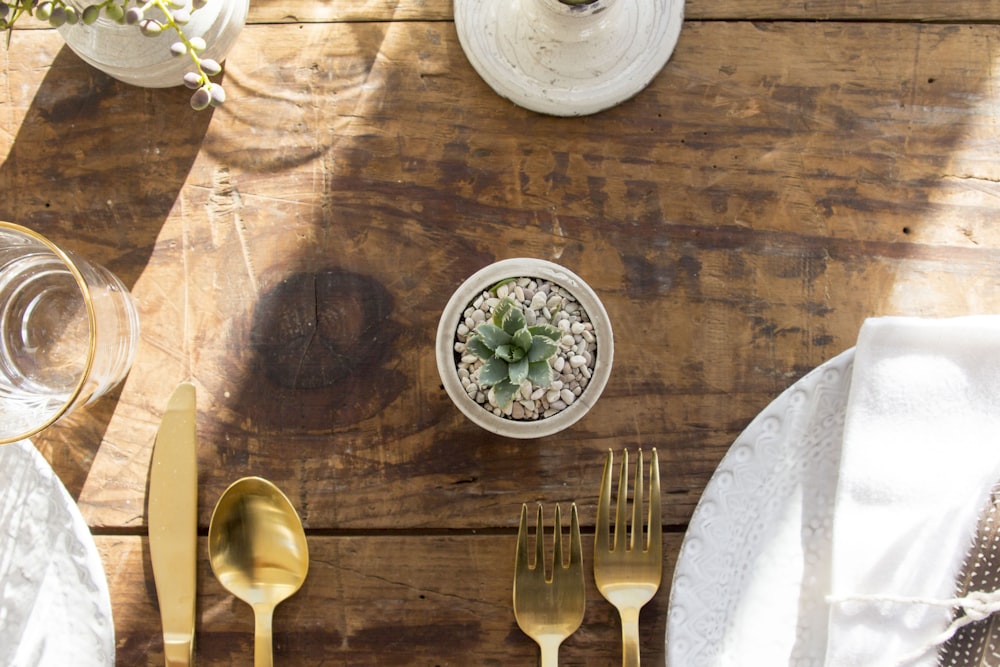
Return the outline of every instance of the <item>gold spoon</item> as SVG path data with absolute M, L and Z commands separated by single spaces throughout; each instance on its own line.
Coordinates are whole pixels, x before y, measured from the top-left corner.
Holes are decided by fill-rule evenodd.
M 224 588 L 253 607 L 255 618 L 255 667 L 270 667 L 272 663 L 272 617 L 275 606 L 295 593 L 305 580 L 308 569 L 308 547 L 300 518 L 287 497 L 273 483 L 258 477 L 246 477 L 236 481 L 227 488 L 218 501 L 211 517 L 208 538 L 209 559 L 213 572 Z

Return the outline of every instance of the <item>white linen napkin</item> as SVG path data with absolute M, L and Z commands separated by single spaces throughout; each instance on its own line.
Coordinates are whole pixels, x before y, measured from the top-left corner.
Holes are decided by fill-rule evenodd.
M 937 645 L 948 633 L 955 610 L 956 580 L 976 532 L 977 520 L 1000 473 L 1000 316 L 978 316 L 937 320 L 891 317 L 866 320 L 859 334 L 845 424 L 842 456 L 834 508 L 830 610 L 826 666 L 831 667 L 929 666 L 936 664 Z

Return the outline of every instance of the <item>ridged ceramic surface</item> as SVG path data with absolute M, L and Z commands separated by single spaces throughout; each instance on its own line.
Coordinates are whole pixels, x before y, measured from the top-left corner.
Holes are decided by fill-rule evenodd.
M 114 630 L 108 587 L 102 564 L 91 535 L 73 500 L 46 461 L 29 441 L 0 446 L 0 665 L 11 667 L 31 667 L 46 666 L 102 667 L 115 664 Z
M 182 86 L 184 73 L 195 69 L 193 63 L 188 56 L 176 57 L 171 54 L 170 45 L 179 40 L 174 30 L 167 30 L 154 37 L 143 36 L 135 25 L 120 25 L 102 15 L 93 25 L 84 25 L 81 21 L 74 25 L 65 24 L 58 29 L 70 49 L 88 64 L 125 83 L 149 88 Z M 250 0 L 210 0 L 205 6 L 192 12 L 190 22 L 183 27 L 187 38 L 202 37 L 208 46 L 201 57 L 214 59 L 221 63 L 231 49 L 244 26 Z M 78 0 L 77 5 L 80 10 L 89 3 Z M 156 18 L 156 12 L 150 10 L 150 18 Z
M 631 98 L 645 88 L 666 64 L 677 42 L 683 22 L 684 0 L 598 0 L 588 5 L 572 7 L 553 0 L 455 0 L 454 7 L 456 27 L 461 44 L 469 61 L 483 79 L 501 96 L 527 109 L 556 116 L 576 116 L 596 113 Z
M 819 667 L 824 663 L 828 608 L 824 599 L 830 583 L 830 548 L 836 481 L 854 350 L 850 350 L 818 367 L 786 390 L 752 421 L 722 460 L 706 488 L 690 522 L 674 573 L 667 627 L 667 654 L 670 667 L 744 667 L 748 665 Z

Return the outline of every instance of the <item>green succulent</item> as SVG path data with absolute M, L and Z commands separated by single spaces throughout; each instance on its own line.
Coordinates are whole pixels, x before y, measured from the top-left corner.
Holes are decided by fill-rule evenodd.
M 559 351 L 560 330 L 550 324 L 528 325 L 522 309 L 512 297 L 504 297 L 494 309 L 491 321 L 481 324 L 467 342 L 467 350 L 484 361 L 479 371 L 478 380 L 480 386 L 493 388 L 497 403 L 502 408 L 508 407 L 526 379 L 538 387 L 548 386 L 551 381 L 551 368 L 548 361 Z

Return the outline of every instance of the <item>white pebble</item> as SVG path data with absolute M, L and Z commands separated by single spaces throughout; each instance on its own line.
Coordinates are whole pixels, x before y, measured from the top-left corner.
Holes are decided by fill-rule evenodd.
M 595 337 L 590 330 L 585 330 L 581 333 L 581 337 L 589 343 L 593 343 L 595 341 Z
M 572 404 L 576 397 L 573 392 L 568 389 L 563 389 L 560 393 L 560 397 L 563 403 L 567 405 Z
M 530 397 L 530 401 L 537 401 L 541 399 L 546 393 L 546 388 L 536 388 L 532 393 Z
M 557 356 L 554 360 L 552 365 L 556 372 L 561 373 L 565 366 L 566 361 L 565 357 Z
M 541 309 L 545 306 L 546 300 L 546 295 L 542 292 L 536 292 L 533 296 L 530 303 L 530 308 L 536 311 Z
M 503 299 L 508 296 L 510 292 L 510 288 L 508 283 L 505 283 L 497 288 L 496 292 L 498 299 Z
M 551 295 L 546 302 L 546 306 L 550 311 L 559 309 L 563 304 L 563 298 L 558 295 Z
M 569 360 L 571 368 L 580 368 L 584 366 L 587 362 L 586 358 L 581 355 L 573 355 Z
M 563 347 L 568 348 L 572 348 L 575 343 L 575 338 L 571 335 L 566 335 L 561 338 L 560 343 Z

